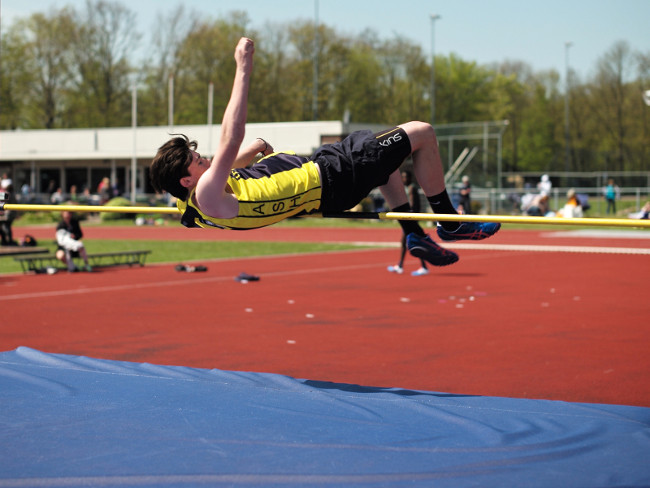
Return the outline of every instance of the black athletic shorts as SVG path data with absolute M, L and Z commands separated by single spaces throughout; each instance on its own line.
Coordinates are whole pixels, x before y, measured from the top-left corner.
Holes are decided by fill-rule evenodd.
M 338 212 L 351 209 L 359 203 L 375 188 L 387 183 L 390 175 L 399 169 L 402 163 L 411 154 L 411 145 L 406 133 L 403 129 L 396 127 L 389 130 L 375 134 L 368 130 L 354 132 L 340 142 L 323 146 L 314 153 L 311 159 L 319 164 L 321 174 L 322 194 L 320 212 Z

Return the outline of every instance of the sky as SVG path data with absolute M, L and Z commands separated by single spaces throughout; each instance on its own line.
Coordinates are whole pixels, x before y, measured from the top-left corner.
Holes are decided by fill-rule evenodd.
M 453 53 L 466 61 L 474 61 L 481 65 L 505 61 L 524 61 L 536 71 L 555 70 L 564 76 L 568 54 L 568 66 L 583 82 L 595 73 L 598 60 L 619 40 L 627 41 L 633 50 L 650 54 L 650 0 L 449 0 L 445 1 L 405 0 L 398 1 L 374 0 L 239 0 L 235 2 L 219 0 L 181 0 L 186 9 L 216 18 L 235 9 L 247 11 L 253 28 L 261 30 L 267 22 L 282 23 L 293 20 L 314 20 L 318 10 L 318 20 L 342 34 L 360 34 L 366 27 L 376 31 L 381 39 L 390 39 L 399 36 L 421 45 L 425 53 L 446 56 Z M 3 26 L 9 25 L 15 18 L 69 5 L 82 9 L 86 0 L 0 0 L 0 12 Z M 180 4 L 180 0 L 120 0 L 137 14 L 140 31 L 145 35 L 143 42 L 148 42 L 146 34 L 155 28 L 156 13 L 171 10 Z M 433 24 L 431 14 L 441 16 Z M 566 42 L 572 43 L 567 50 Z

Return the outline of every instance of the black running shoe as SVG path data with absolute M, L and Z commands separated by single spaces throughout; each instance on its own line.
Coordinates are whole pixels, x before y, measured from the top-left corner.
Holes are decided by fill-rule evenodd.
M 458 261 L 459 257 L 456 253 L 452 251 L 439 246 L 428 236 L 419 236 L 415 233 L 407 234 L 407 247 L 411 255 L 424 260 L 435 266 L 445 266 L 450 265 Z

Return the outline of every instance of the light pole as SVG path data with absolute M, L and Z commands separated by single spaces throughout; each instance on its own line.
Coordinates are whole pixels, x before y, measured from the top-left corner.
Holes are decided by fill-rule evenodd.
M 208 87 L 208 110 L 207 115 L 208 137 L 208 154 L 211 158 L 213 156 L 212 147 L 212 137 L 213 115 L 213 101 L 214 83 L 210 80 Z
M 320 44 L 319 35 L 319 4 L 318 0 L 314 0 L 314 9 L 315 27 L 314 31 L 313 60 L 313 82 L 312 105 L 312 117 L 314 121 L 318 121 L 318 110 L 319 70 L 319 42 Z
M 434 47 L 435 33 L 435 21 L 441 18 L 441 16 L 436 14 L 430 14 L 431 28 L 431 85 L 430 89 L 431 105 L 431 125 L 434 126 L 435 124 L 435 51 Z
M 174 120 L 174 75 L 170 73 L 168 80 L 168 123 L 170 132 L 173 132 Z
M 570 168 L 570 142 L 569 119 L 569 91 L 570 87 L 569 78 L 569 49 L 573 43 L 571 42 L 565 42 L 565 172 L 568 172 Z
M 137 178 L 137 136 L 136 138 L 137 130 L 137 82 L 134 80 L 132 88 L 132 112 L 131 116 L 132 120 L 132 148 L 131 171 L 131 191 L 130 189 L 131 196 L 130 200 L 134 205 L 136 202 Z

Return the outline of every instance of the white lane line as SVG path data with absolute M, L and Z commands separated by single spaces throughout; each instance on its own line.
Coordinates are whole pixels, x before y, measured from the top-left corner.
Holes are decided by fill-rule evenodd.
M 530 245 L 508 244 L 470 243 L 453 243 L 439 242 L 445 248 L 457 249 L 503 251 L 545 252 L 589 253 L 606 254 L 621 254 L 644 255 L 650 255 L 650 249 L 642 248 L 607 247 L 599 246 L 570 246 L 548 245 Z M 400 244 L 383 243 L 379 242 L 354 242 L 353 244 L 361 246 L 371 246 L 396 247 Z
M 650 249 L 579 246 L 520 245 L 476 243 L 445 243 L 444 246 L 455 249 L 530 252 L 554 252 L 577 253 L 609 254 L 650 255 Z M 44 292 L 26 293 L 0 296 L 0 302 L 5 301 L 74 295 L 79 295 L 151 288 L 156 288 L 180 285 L 190 283 L 185 279 L 133 284 L 127 284 L 76 289 L 57 290 Z M 359 265 L 311 268 L 307 269 L 272 272 L 265 273 L 265 276 L 274 276 L 297 275 L 327 272 L 339 272 L 360 269 L 371 269 L 384 264 L 383 262 Z M 233 281 L 231 276 L 193 278 L 191 283 L 210 283 L 228 281 Z M 397 247 L 399 243 L 357 242 L 356 245 L 384 247 Z M 264 256 L 264 259 L 273 259 L 273 256 Z M 288 256 L 276 257 L 282 259 Z

